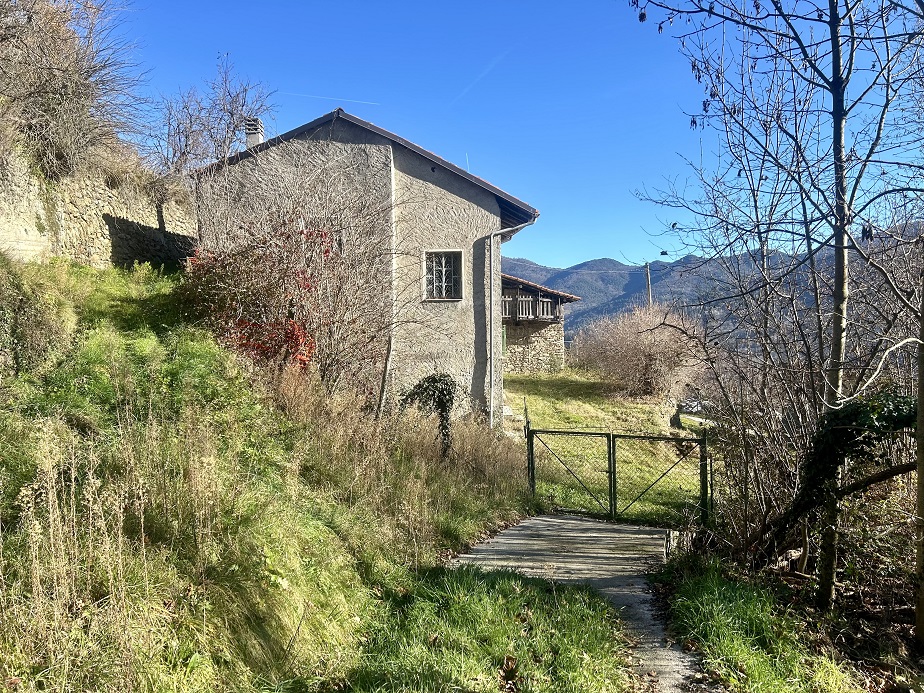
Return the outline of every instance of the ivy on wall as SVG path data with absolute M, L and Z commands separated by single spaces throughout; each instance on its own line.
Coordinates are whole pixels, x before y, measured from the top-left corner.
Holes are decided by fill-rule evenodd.
M 439 430 L 441 438 L 444 458 L 448 453 L 451 447 L 451 439 L 450 416 L 455 400 L 455 396 L 458 386 L 452 377 L 445 373 L 438 373 L 424 377 L 405 394 L 401 401 L 401 406 L 405 407 L 414 404 L 424 411 L 437 414 L 439 418 Z

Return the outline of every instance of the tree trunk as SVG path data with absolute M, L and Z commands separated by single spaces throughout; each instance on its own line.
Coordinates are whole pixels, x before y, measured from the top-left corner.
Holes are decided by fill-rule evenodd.
M 834 601 L 838 537 L 838 522 L 839 510 L 837 497 L 832 493 L 825 503 L 822 514 L 822 537 L 818 569 L 819 582 L 815 599 L 817 607 L 823 611 L 828 610 Z
M 383 414 L 387 397 L 387 386 L 390 373 L 394 338 L 394 329 L 393 325 L 390 329 L 386 347 L 386 352 L 383 367 L 376 412 L 376 418 L 380 420 Z
M 917 471 L 917 491 L 915 521 L 916 539 L 915 584 L 915 635 L 919 644 L 924 646 L 924 481 L 924 421 L 924 274 L 922 274 L 921 291 L 921 311 L 919 315 L 919 343 L 917 353 L 917 416 L 915 436 Z
M 843 371 L 846 347 L 847 308 L 849 291 L 847 232 L 850 222 L 850 212 L 848 208 L 845 151 L 845 96 L 846 88 L 843 77 L 840 32 L 842 21 L 837 0 L 829 0 L 829 24 L 831 51 L 832 140 L 834 171 L 835 201 L 833 236 L 834 248 L 834 276 L 830 358 L 826 374 L 825 406 L 829 409 L 834 407 L 843 394 Z M 819 561 L 819 583 L 816 601 L 821 609 L 829 608 L 834 598 L 837 545 L 838 502 L 833 493 L 825 507 Z

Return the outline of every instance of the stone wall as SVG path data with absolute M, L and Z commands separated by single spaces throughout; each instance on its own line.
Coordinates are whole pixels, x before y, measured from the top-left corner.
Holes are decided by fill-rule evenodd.
M 197 237 L 195 214 L 190 205 L 171 201 L 157 205 L 147 192 L 127 184 L 115 185 L 101 174 L 87 174 L 52 183 L 33 175 L 24 160 L 12 155 L 0 168 L 0 250 L 21 261 L 43 261 L 52 256 L 61 256 L 96 267 L 131 264 L 135 261 L 147 261 L 156 264 L 173 264 L 192 253 Z
M 563 322 L 541 323 L 524 323 L 517 324 L 511 323 L 505 326 L 505 333 L 504 373 L 535 373 L 560 371 L 564 366 L 564 335 Z

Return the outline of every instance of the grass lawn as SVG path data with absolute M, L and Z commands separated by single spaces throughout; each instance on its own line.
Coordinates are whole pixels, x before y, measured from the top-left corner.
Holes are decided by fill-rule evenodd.
M 858 693 L 862 690 L 850 666 L 840 661 L 819 636 L 817 623 L 810 625 L 805 624 L 806 615 L 785 606 L 786 601 L 755 580 L 747 580 L 721 564 L 698 556 L 688 556 L 671 562 L 656 579 L 671 586 L 673 593 L 669 614 L 675 634 L 700 653 L 706 668 L 718 676 L 730 690 L 746 693 L 774 693 L 781 691 L 796 693 Z
M 657 436 L 692 436 L 669 428 L 668 414 L 658 400 L 624 399 L 615 394 L 607 383 L 573 370 L 566 370 L 556 374 L 504 376 L 508 403 L 517 411 L 521 411 L 525 400 L 532 428 L 540 429 L 594 431 Z M 617 519 L 626 522 L 673 527 L 683 526 L 694 516 L 699 496 L 699 449 L 683 442 L 624 439 L 616 440 L 616 501 Z M 537 496 L 556 507 L 599 515 L 608 513 L 608 475 L 605 437 L 553 436 L 539 434 L 536 443 Z

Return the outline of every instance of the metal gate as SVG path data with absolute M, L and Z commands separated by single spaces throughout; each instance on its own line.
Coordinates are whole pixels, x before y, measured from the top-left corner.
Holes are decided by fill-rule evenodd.
M 528 481 L 531 493 L 547 500 L 559 509 L 593 515 L 615 521 L 626 521 L 670 527 L 688 526 L 692 522 L 709 523 L 712 473 L 705 438 L 616 433 L 603 431 L 533 429 L 527 419 L 526 429 Z

